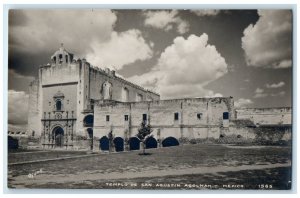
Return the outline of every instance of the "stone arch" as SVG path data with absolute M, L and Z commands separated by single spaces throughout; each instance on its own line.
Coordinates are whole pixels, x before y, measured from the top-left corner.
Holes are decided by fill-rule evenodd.
M 179 145 L 179 141 L 175 138 L 171 136 L 166 138 L 162 141 L 162 145 L 163 147 L 178 146 Z
M 157 148 L 157 143 L 156 139 L 152 137 L 148 137 L 145 141 L 146 150 L 147 149 L 152 148 Z
M 140 140 L 136 137 L 131 137 L 129 140 L 129 150 L 140 150 Z
M 86 115 L 84 118 L 83 123 L 84 127 L 93 127 L 94 117 L 92 114 L 88 114 L 90 115 Z
M 55 146 L 60 147 L 62 147 L 64 144 L 64 131 L 62 127 L 61 126 L 57 126 L 53 128 L 52 132 L 53 138 L 54 136 Z
M 124 142 L 123 138 L 119 137 L 115 137 L 117 138 L 114 138 L 113 142 L 115 146 L 115 151 L 118 152 L 124 151 Z
M 109 141 L 108 137 L 104 136 L 101 138 L 100 137 L 99 144 L 100 142 L 99 146 L 100 148 L 99 149 L 103 151 L 109 151 Z

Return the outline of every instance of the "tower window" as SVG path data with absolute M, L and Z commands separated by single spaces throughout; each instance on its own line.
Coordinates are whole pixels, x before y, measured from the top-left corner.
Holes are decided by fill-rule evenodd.
M 106 115 L 106 122 L 109 122 L 110 120 L 110 116 L 108 115 Z
M 201 120 L 202 116 L 202 113 L 197 113 L 197 119 L 200 120 Z
M 128 121 L 129 117 L 128 115 L 124 115 L 124 120 L 127 121 Z
M 62 63 L 63 62 L 63 58 L 61 53 L 59 56 L 59 63 Z
M 60 100 L 56 101 L 56 109 L 57 111 L 61 111 L 62 107 L 62 104 Z
M 174 120 L 179 120 L 179 113 L 177 112 L 175 113 L 174 114 Z

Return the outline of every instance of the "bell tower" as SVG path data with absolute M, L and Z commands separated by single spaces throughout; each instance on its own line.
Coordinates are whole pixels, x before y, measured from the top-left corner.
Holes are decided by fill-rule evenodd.
M 64 45 L 63 47 L 63 43 L 61 43 L 61 47 L 51 56 L 51 61 L 53 66 L 62 65 L 69 65 L 73 60 L 73 54 L 72 54 L 65 50 Z

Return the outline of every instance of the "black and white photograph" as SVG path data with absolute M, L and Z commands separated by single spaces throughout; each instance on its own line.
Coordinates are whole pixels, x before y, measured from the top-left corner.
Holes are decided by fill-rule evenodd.
M 7 136 L 7 189 L 105 189 L 150 190 L 248 190 L 291 190 L 294 185 L 292 175 L 293 109 L 293 47 L 294 43 L 293 26 L 295 12 L 292 8 L 230 9 L 106 9 L 94 8 L 8 9 L 8 94 Z

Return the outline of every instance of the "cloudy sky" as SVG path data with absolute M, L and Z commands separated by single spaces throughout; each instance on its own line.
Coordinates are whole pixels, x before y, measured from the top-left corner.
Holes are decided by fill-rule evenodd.
M 292 68 L 292 12 L 288 10 L 108 10 L 93 9 L 89 10 L 9 10 L 9 49 L 8 68 L 9 126 L 25 126 L 27 121 L 28 102 L 28 85 L 38 75 L 38 66 L 50 62 L 50 56 L 60 47 L 60 43 L 64 43 L 64 47 L 79 58 L 85 58 L 94 66 L 102 68 L 108 67 L 116 70 L 119 75 L 133 82 L 160 93 L 162 99 L 189 97 L 200 97 L 233 96 L 237 107 L 274 107 L 291 106 Z

